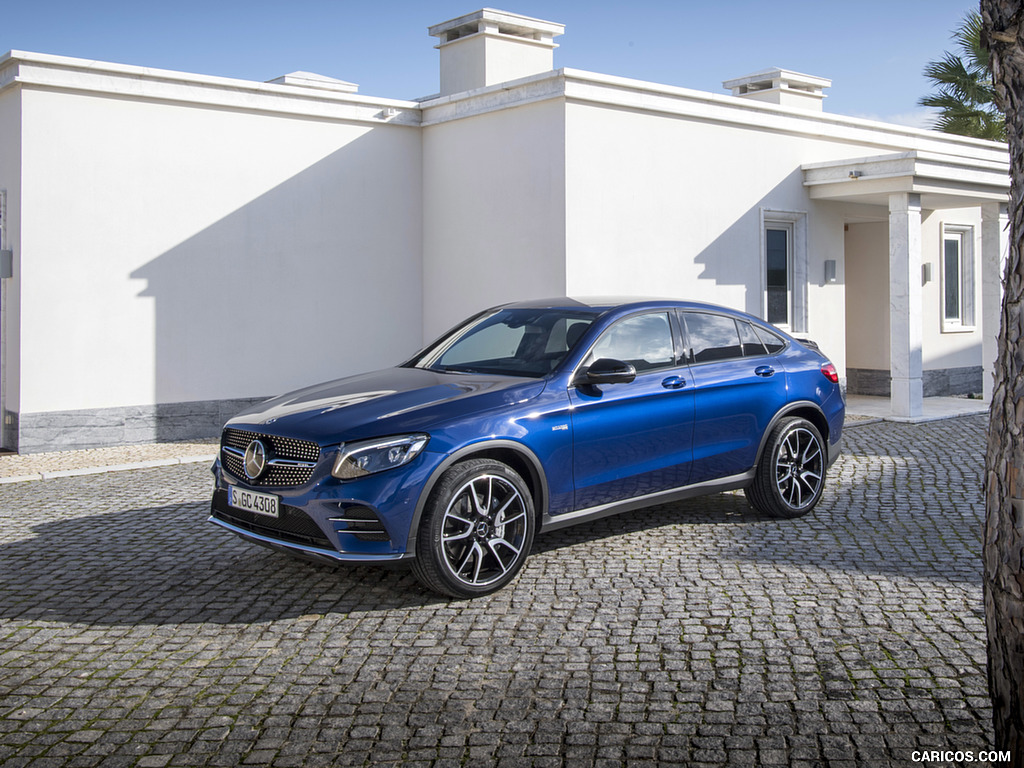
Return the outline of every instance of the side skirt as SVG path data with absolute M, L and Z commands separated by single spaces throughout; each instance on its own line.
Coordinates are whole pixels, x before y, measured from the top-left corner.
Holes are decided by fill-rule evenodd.
M 749 485 L 754 479 L 756 468 L 744 473 L 714 480 L 636 497 L 552 516 L 546 513 L 543 516 L 540 531 L 545 532 L 599 519 L 609 516 L 658 504 L 662 504 L 705 495 L 743 488 Z

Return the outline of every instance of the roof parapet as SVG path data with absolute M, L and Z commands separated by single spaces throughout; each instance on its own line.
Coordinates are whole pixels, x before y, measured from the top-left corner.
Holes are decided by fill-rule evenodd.
M 302 71 L 296 71 L 265 82 L 271 84 L 288 85 L 344 93 L 355 93 L 359 90 L 357 84 L 348 82 L 314 73 Z

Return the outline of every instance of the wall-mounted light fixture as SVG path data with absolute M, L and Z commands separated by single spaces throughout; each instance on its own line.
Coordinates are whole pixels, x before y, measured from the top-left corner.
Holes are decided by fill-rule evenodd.
M 826 260 L 824 263 L 825 283 L 833 283 L 837 281 L 836 272 L 836 260 Z
M 849 173 L 848 178 L 852 180 L 857 180 L 863 176 L 863 172 L 858 170 L 854 170 Z
M 930 282 L 932 278 L 932 263 L 922 263 L 922 286 Z

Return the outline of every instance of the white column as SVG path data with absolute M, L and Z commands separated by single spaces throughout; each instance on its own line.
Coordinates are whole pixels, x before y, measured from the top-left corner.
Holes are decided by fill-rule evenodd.
M 983 381 L 983 393 L 985 401 L 990 401 L 993 393 L 995 364 L 997 356 L 997 339 L 999 331 L 1003 288 L 1002 283 L 1008 249 L 1008 206 L 1004 203 L 988 203 L 981 206 L 982 215 L 981 260 L 982 308 L 981 317 Z
M 891 407 L 892 415 L 902 417 L 918 417 L 923 413 L 922 333 L 921 315 L 922 307 L 921 205 L 919 194 L 898 193 L 889 195 L 890 305 L 890 351 Z

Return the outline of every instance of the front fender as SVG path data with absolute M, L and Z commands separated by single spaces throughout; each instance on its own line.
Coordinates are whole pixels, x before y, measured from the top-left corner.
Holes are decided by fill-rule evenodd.
M 431 473 L 423 486 L 413 514 L 405 550 L 407 555 L 415 555 L 416 540 L 421 519 L 434 487 L 447 470 L 461 461 L 476 457 L 497 455 L 498 461 L 502 458 L 501 454 L 514 453 L 528 469 L 530 476 L 523 478 L 534 491 L 536 512 L 542 516 L 547 509 L 549 495 L 547 477 L 542 463 L 538 456 L 524 444 L 508 439 L 485 440 L 464 446 L 445 458 Z

